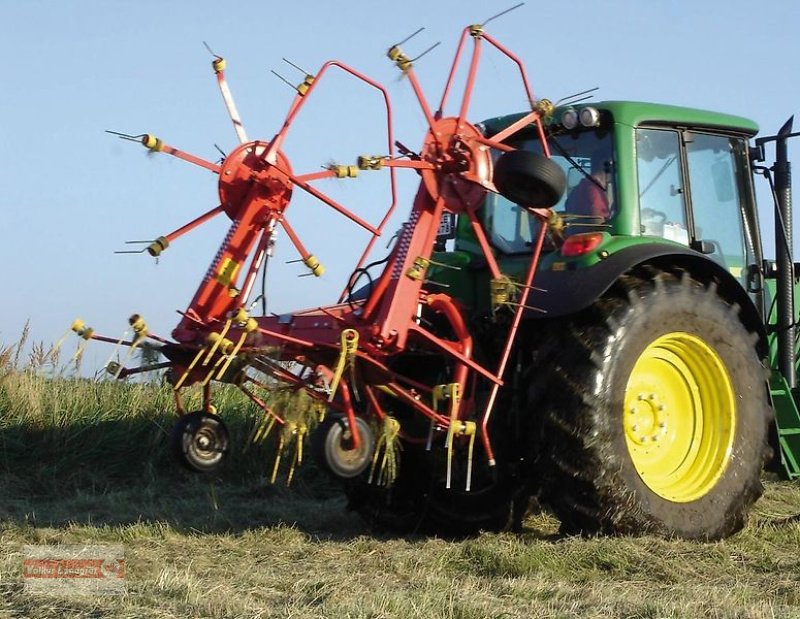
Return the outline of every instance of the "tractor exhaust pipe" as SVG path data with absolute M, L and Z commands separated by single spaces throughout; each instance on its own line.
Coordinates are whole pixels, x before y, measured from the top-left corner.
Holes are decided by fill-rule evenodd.
M 779 369 L 790 388 L 794 389 L 797 384 L 795 338 L 796 328 L 794 324 L 794 273 L 792 207 L 791 184 L 791 165 L 788 159 L 787 143 L 792 131 L 793 115 L 781 128 L 776 137 L 776 160 L 774 166 L 774 178 L 776 198 L 775 211 L 775 230 L 777 279 L 776 284 L 777 306 L 777 327 L 778 361 Z

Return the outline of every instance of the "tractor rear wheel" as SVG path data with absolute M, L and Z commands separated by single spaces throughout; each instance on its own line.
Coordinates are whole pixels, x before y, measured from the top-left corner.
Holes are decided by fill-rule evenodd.
M 437 535 L 461 537 L 483 531 L 503 531 L 515 526 L 515 499 L 520 500 L 520 485 L 516 477 L 510 474 L 506 463 L 498 463 L 496 471 L 485 467 L 486 457 L 476 443 L 471 490 L 466 492 L 464 470 L 466 455 L 461 449 L 454 456 L 454 469 L 450 489 L 446 489 L 445 468 L 445 453 L 442 446 L 434 446 L 430 452 L 425 450 L 424 445 L 405 443 L 400 454 L 398 476 L 391 487 L 387 488 L 368 482 L 366 473 L 356 479 L 343 481 L 351 508 L 358 512 L 370 525 L 400 533 L 433 533 Z
M 763 367 L 755 349 L 755 334 L 749 332 L 738 318 L 738 308 L 719 296 L 714 285 L 707 287 L 685 274 L 680 278 L 664 272 L 642 273 L 625 276 L 590 308 L 548 330 L 554 334 L 545 359 L 539 359 L 547 380 L 536 381 L 542 391 L 532 395 L 539 400 L 539 471 L 544 488 L 544 499 L 561 519 L 564 533 L 653 533 L 695 539 L 720 539 L 743 528 L 749 509 L 761 493 L 760 472 L 769 455 L 768 432 L 771 416 Z

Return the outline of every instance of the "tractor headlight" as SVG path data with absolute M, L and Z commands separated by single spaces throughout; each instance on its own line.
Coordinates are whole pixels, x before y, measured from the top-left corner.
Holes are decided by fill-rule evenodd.
M 578 124 L 578 114 L 573 108 L 569 108 L 563 112 L 561 116 L 561 123 L 565 129 L 570 130 L 574 129 Z
M 594 127 L 599 125 L 600 117 L 600 113 L 596 108 L 590 107 L 585 107 L 580 110 L 579 119 L 582 126 L 587 127 Z

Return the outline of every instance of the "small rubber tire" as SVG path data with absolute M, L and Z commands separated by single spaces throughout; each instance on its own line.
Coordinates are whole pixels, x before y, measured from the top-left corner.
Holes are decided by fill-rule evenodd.
M 503 153 L 494 164 L 493 182 L 500 194 L 513 202 L 523 206 L 551 208 L 559 202 L 566 189 L 566 177 L 561 167 L 549 158 L 531 151 L 517 150 Z
M 171 432 L 171 442 L 173 454 L 183 466 L 192 471 L 203 473 L 212 473 L 219 469 L 224 461 L 229 449 L 230 441 L 228 430 L 220 417 L 214 414 L 203 411 L 197 411 L 180 416 Z
M 349 479 L 360 476 L 370 466 L 375 444 L 375 433 L 367 421 L 360 417 L 355 417 L 361 443 L 358 449 L 348 449 L 346 444 L 351 436 L 347 417 L 340 417 L 328 416 L 314 431 L 312 437 L 312 448 L 315 460 L 320 467 L 339 479 Z

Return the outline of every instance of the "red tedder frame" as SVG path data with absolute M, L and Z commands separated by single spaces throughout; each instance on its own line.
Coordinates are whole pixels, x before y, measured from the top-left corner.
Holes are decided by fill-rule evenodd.
M 179 413 L 184 413 L 180 390 L 197 382 L 204 386 L 204 410 L 211 410 L 211 381 L 233 382 L 277 424 L 287 423 L 255 393 L 265 383 L 248 374 L 249 367 L 307 393 L 349 418 L 355 448 L 361 443 L 356 415 L 385 419 L 390 400 L 398 401 L 429 419 L 432 428 L 455 436 L 480 435 L 490 466 L 496 463 L 488 425 L 536 271 L 550 211 L 534 205 L 527 209 L 541 221 L 524 281 L 517 282 L 511 323 L 497 365 L 490 368 L 473 360 L 473 339 L 459 303 L 445 293 L 426 291 L 425 280 L 443 212 L 452 213 L 468 219 L 494 281 L 504 279 L 477 213 L 487 192 L 494 191 L 492 150 L 509 151 L 506 140 L 531 125 L 537 131 L 545 156 L 549 156 L 543 123 L 550 102 L 535 100 L 522 62 L 478 25 L 463 30 L 438 109 L 432 111 L 422 92 L 411 61 L 396 45 L 387 54 L 409 81 L 428 125 L 419 154 L 395 156 L 391 102 L 384 87 L 347 65 L 336 61 L 326 62 L 315 76 L 305 75 L 279 132 L 269 141 L 248 140 L 224 77 L 225 61 L 218 57 L 212 62 L 223 98 L 241 144 L 218 165 L 180 151 L 149 135 L 138 136 L 149 149 L 168 153 L 219 174 L 219 205 L 189 223 L 152 242 L 147 251 L 156 256 L 179 237 L 223 212 L 233 221 L 201 283 L 168 342 L 149 333 L 138 315 L 131 318 L 137 337 L 129 345 L 149 336 L 160 341 L 169 368 Z M 413 205 L 382 272 L 364 299 L 344 301 L 345 292 L 336 304 L 279 316 L 251 317 L 247 309 L 254 283 L 278 228 L 283 230 L 312 274 L 321 275 L 323 268 L 298 237 L 286 214 L 293 192 L 303 190 L 372 234 L 356 268 L 361 268 L 396 207 L 395 169 L 409 167 L 422 177 Z M 357 165 L 331 165 L 325 170 L 304 174 L 295 173 L 281 147 L 295 118 L 328 72 L 337 69 L 381 92 L 386 106 L 387 154 L 360 157 Z M 467 119 L 483 45 L 487 43 L 517 65 L 531 111 L 504 130 L 488 139 Z M 391 203 L 377 226 L 364 220 L 311 184 L 319 179 L 356 177 L 359 171 L 389 168 Z M 428 384 L 394 370 L 390 359 L 411 348 L 440 354 L 453 367 L 451 381 L 447 386 Z M 444 110 L 469 38 L 474 43 L 458 114 L 446 117 Z M 425 327 L 419 317 L 424 309 L 440 316 L 448 323 L 455 338 L 443 339 Z M 478 379 L 489 385 L 489 396 L 479 411 L 468 393 Z M 451 403 L 445 412 L 436 409 L 444 386 Z M 151 368 L 116 368 L 113 373 L 122 377 Z M 352 390 L 365 395 L 356 411 Z M 77 328 L 85 338 L 109 340 Z M 303 371 L 287 370 L 284 361 L 291 361 Z M 402 435 L 405 439 L 419 441 L 425 438 Z M 344 376 L 343 367 L 357 368 Z

